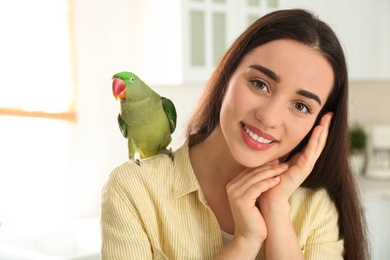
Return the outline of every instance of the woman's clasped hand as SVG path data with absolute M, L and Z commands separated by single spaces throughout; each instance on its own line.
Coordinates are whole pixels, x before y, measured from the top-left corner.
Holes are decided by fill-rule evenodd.
M 227 186 L 227 192 L 235 224 L 235 230 L 234 234 L 236 239 L 242 239 L 251 243 L 260 245 L 267 237 L 267 223 L 260 209 L 272 208 L 271 203 L 278 208 L 285 206 L 288 208 L 288 200 L 293 192 L 299 187 L 311 172 L 326 143 L 329 127 L 331 123 L 332 113 L 330 112 L 323 116 L 319 125 L 315 127 L 308 143 L 302 150 L 294 155 L 289 161 L 281 163 L 277 159 L 259 167 L 253 168 L 248 168 L 243 171 L 233 180 Z

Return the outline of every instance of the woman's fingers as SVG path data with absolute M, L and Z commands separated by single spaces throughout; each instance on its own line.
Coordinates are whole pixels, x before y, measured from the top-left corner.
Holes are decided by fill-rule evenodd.
M 255 241 L 262 241 L 266 238 L 267 230 L 264 220 L 256 203 L 261 194 L 274 187 L 280 183 L 280 177 L 276 176 L 282 173 L 287 169 L 287 165 L 281 167 L 278 165 L 268 165 L 267 169 L 260 166 L 261 170 L 258 169 L 250 171 L 251 177 L 249 178 L 245 178 L 246 181 L 238 181 L 228 184 L 226 189 L 227 189 L 228 198 L 235 225 L 235 235 L 240 235 L 248 239 Z M 242 178 L 247 177 L 246 175 L 241 175 Z
M 240 186 L 241 185 L 249 179 L 253 177 L 253 175 L 259 174 L 260 172 L 264 172 L 273 168 L 277 167 L 279 164 L 279 160 L 277 159 L 274 160 L 257 168 L 248 168 L 246 169 L 233 179 L 230 183 L 232 185 L 236 185 Z M 274 176 L 265 175 L 264 178 L 269 178 Z
M 272 178 L 281 174 L 286 171 L 288 167 L 287 164 L 278 164 L 276 165 L 269 165 L 254 169 L 249 172 L 245 172 L 245 175 L 239 176 L 241 178 L 235 178 L 235 180 L 231 182 L 227 185 L 227 189 L 228 193 L 233 190 L 240 194 L 238 196 L 242 194 L 252 186 L 258 183 Z
M 324 131 L 324 127 L 320 125 L 321 126 L 316 126 L 314 129 L 307 145 L 303 150 L 300 157 L 298 158 L 297 165 L 299 167 L 303 170 L 311 169 L 314 165 L 318 157 L 322 150 L 320 143 L 320 137 L 321 135 Z
M 319 142 L 318 140 L 319 146 L 319 148 L 316 155 L 317 155 L 317 160 L 320 155 L 326 144 L 327 139 L 331 122 L 332 116 L 333 118 L 333 113 L 329 112 L 323 116 L 321 120 L 320 125 L 324 127 L 322 132 L 320 133 Z
M 281 177 L 277 176 L 272 178 L 259 182 L 253 184 L 246 189 L 242 190 L 236 190 L 229 193 L 229 197 L 232 201 L 236 201 L 236 204 L 240 207 L 254 206 L 254 204 L 258 197 L 264 192 L 275 186 L 279 183 Z
M 312 135 L 306 147 L 304 148 L 303 153 L 303 159 L 305 159 L 306 163 L 306 167 L 303 167 L 310 169 L 310 172 L 323 150 L 326 144 L 326 142 L 333 113 L 329 112 L 322 117 L 319 125 L 314 128 Z
M 238 215 L 242 216 L 248 214 L 252 214 L 259 215 L 261 212 L 257 212 L 256 201 L 261 195 L 263 193 L 274 187 L 280 183 L 280 175 L 288 169 L 287 165 L 283 163 L 283 166 L 275 166 L 272 168 L 265 171 L 258 172 L 250 178 L 244 182 L 240 182 L 232 184 L 229 183 L 226 188 L 230 205 L 231 205 L 232 211 L 233 212 L 237 210 Z
M 245 192 L 242 195 L 243 200 L 245 200 L 249 199 L 254 201 L 258 200 L 257 199 L 261 194 L 274 187 L 280 182 L 280 176 L 275 176 L 275 177 L 265 180 L 266 181 L 257 182 L 247 188 Z

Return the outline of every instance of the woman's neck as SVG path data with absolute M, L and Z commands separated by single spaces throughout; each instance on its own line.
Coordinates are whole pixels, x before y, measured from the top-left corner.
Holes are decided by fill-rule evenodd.
M 239 174 L 245 167 L 241 165 L 233 158 L 222 133 L 221 129 L 218 125 L 210 135 L 206 139 L 190 148 L 190 160 L 196 176 L 201 186 L 218 185 L 218 188 L 225 188 L 227 184 Z
M 226 191 L 227 184 L 237 176 L 245 167 L 237 163 L 231 154 L 219 126 L 206 138 L 206 139 L 190 148 L 190 157 L 191 163 L 205 198 L 207 202 L 214 214 L 218 222 L 221 229 L 230 234 L 234 234 L 234 223 L 232 214 L 230 209 L 229 202 Z

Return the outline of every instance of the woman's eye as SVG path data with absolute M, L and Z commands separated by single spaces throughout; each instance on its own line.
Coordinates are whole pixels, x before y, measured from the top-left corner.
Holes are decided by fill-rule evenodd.
M 254 85 L 257 88 L 264 91 L 268 91 L 268 85 L 267 87 L 266 83 L 263 82 L 258 80 L 251 80 L 251 81 Z
M 300 112 L 306 113 L 310 113 L 311 114 L 312 112 L 309 106 L 303 103 L 295 103 L 293 106 Z

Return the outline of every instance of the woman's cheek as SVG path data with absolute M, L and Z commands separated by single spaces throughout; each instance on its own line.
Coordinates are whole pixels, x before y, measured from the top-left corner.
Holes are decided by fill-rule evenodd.
M 299 145 L 310 132 L 311 128 L 312 129 L 314 122 L 310 122 L 298 123 L 300 122 L 296 120 L 294 121 L 296 122 L 292 121 L 291 126 L 291 131 L 288 132 L 290 133 L 289 136 L 290 140 L 292 140 L 291 144 L 291 148 L 290 151 L 292 150 Z

